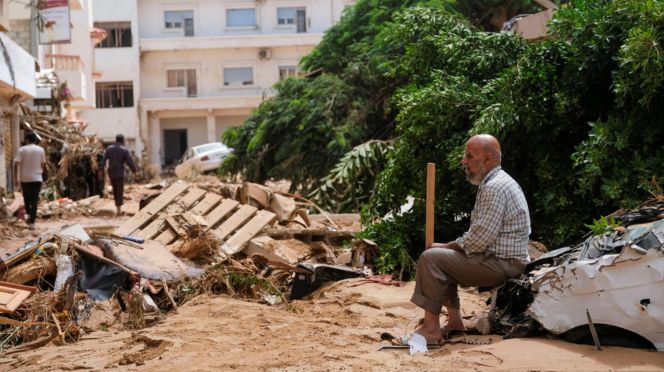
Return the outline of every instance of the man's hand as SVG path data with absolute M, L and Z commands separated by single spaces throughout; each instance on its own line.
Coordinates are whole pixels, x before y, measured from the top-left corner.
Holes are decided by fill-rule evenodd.
M 432 248 L 447 248 L 446 243 L 437 243 L 435 242 L 431 244 L 427 249 Z

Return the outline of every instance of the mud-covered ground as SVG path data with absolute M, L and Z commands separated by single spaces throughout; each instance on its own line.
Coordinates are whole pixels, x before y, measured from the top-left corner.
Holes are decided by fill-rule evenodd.
M 383 331 L 398 336 L 412 332 L 423 313 L 409 302 L 414 283 L 396 287 L 370 283 L 358 285 L 356 278 L 327 285 L 304 300 L 295 301 L 289 307 L 282 305 L 271 306 L 224 296 L 199 296 L 164 316 L 156 325 L 140 330 L 123 330 L 115 326 L 83 336 L 78 343 L 61 346 L 48 345 L 35 350 L 0 355 L 0 370 L 42 371 L 47 370 L 100 370 L 105 369 L 158 371 L 257 370 L 301 371 L 351 370 L 356 371 L 451 370 L 515 370 L 532 371 L 555 370 L 664 370 L 664 353 L 606 346 L 601 352 L 589 345 L 577 345 L 558 340 L 539 338 L 502 340 L 500 336 L 468 336 L 472 339 L 485 341 L 485 345 L 449 344 L 424 354 L 410 356 L 407 350 L 377 350 L 381 343 L 380 336 Z M 37 232 L 13 226 L 11 237 L 0 237 L 0 250 L 12 250 L 41 233 L 58 230 L 64 225 L 78 222 L 85 226 L 105 224 L 118 225 L 129 217 L 95 216 L 37 221 Z M 485 297 L 469 290 L 461 293 L 464 316 L 485 310 Z M 135 212 L 138 208 L 138 197 L 128 201 L 125 210 Z M 112 213 L 113 203 L 107 198 L 108 209 Z

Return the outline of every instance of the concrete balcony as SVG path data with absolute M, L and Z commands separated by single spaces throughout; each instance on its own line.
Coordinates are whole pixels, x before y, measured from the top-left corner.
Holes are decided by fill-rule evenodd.
M 11 62 L 11 70 L 4 61 L 0 64 L 0 95 L 12 96 L 18 94 L 27 98 L 33 98 L 36 93 L 35 68 L 35 59 L 4 33 L 0 33 L 0 38 L 6 49 L 6 52 Z
M 209 110 L 237 110 L 248 111 L 258 106 L 263 101 L 263 96 L 259 94 L 255 95 L 247 95 L 243 96 L 237 95 L 231 95 L 212 97 L 173 98 L 141 98 L 139 102 L 142 110 L 151 112 L 176 111 Z
M 190 37 L 156 38 L 140 39 L 140 47 L 141 53 L 156 51 L 167 51 L 209 49 L 240 48 L 262 48 L 277 47 L 300 46 L 314 46 L 320 43 L 323 33 L 298 33 L 296 34 L 271 34 L 237 35 L 204 36 Z
M 50 54 L 45 55 L 45 68 L 55 69 L 54 70 L 61 82 L 66 82 L 72 96 L 72 101 L 85 101 L 87 96 L 87 80 L 84 69 L 84 64 L 80 57 L 76 55 Z

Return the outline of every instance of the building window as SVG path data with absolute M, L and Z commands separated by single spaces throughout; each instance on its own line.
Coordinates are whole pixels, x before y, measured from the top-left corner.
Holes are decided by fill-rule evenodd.
M 304 73 L 296 66 L 280 66 L 279 69 L 279 80 L 283 80 L 292 77 L 300 77 L 304 76 Z
M 255 27 L 256 23 L 255 8 L 243 8 L 241 9 L 227 9 L 226 16 L 226 21 L 227 27 Z
M 237 68 L 224 68 L 223 72 L 224 78 L 224 86 L 253 85 L 253 68 L 249 67 L 241 67 Z
M 197 97 L 197 92 L 196 69 L 179 69 L 177 70 L 167 70 L 167 88 L 186 88 L 188 97 Z
M 133 107 L 134 103 L 133 94 L 133 82 L 129 81 L 130 82 L 100 82 L 96 83 L 96 107 L 100 108 Z
M 277 12 L 278 24 L 281 25 L 285 25 L 294 24 L 295 22 L 295 8 L 291 7 L 287 7 L 289 8 L 277 8 Z
M 194 36 L 194 26 L 193 11 L 189 10 L 187 11 L 165 11 L 164 16 L 164 28 L 167 30 L 181 30 L 184 32 L 184 36 Z
M 283 7 L 281 8 L 277 8 L 277 25 L 296 25 L 297 32 L 306 32 L 307 28 L 306 23 L 306 11 L 304 7 Z
M 107 48 L 130 47 L 132 46 L 131 22 L 104 22 L 102 23 L 95 23 L 94 26 L 104 30 L 107 32 L 107 36 L 96 48 Z

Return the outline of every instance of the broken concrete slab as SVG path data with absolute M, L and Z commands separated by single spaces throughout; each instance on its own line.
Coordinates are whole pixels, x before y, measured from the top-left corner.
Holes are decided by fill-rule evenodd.
M 309 255 L 311 250 L 309 245 L 300 241 L 295 239 L 279 240 L 275 240 L 267 236 L 261 236 L 250 240 L 248 245 L 242 252 L 248 256 L 255 254 L 259 254 L 272 261 L 281 262 L 290 265 L 295 265 Z
M 265 209 L 269 207 L 274 194 L 272 192 L 270 189 L 262 185 L 257 184 L 248 182 L 244 182 L 240 191 L 240 202 L 243 204 L 248 204 L 257 206 Z

